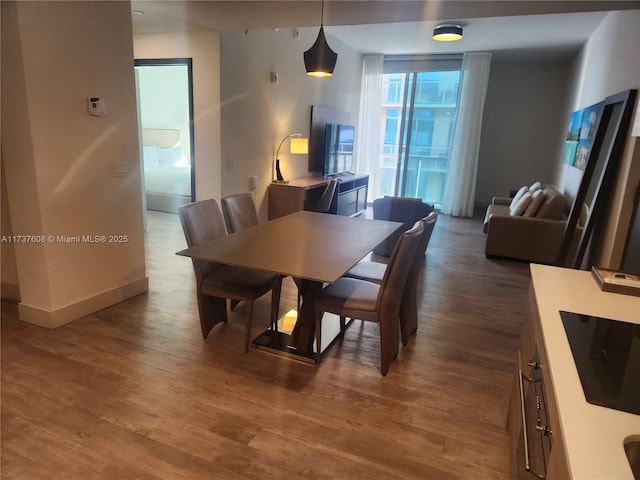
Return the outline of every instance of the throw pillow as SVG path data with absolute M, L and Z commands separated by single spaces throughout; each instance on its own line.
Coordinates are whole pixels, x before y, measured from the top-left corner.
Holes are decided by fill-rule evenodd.
M 528 191 L 528 187 L 526 186 L 522 186 L 517 192 L 514 196 L 509 206 L 510 210 L 514 208 L 520 200 L 524 194 Z
M 547 195 L 545 199 L 536 214 L 536 218 L 558 219 L 562 219 L 565 207 L 566 201 L 564 196 L 559 193 Z
M 534 217 L 542 204 L 545 197 L 545 191 L 538 189 L 532 195 L 532 199 L 530 203 L 526 208 L 522 215 L 522 216 L 527 217 Z
M 536 191 L 541 189 L 541 185 L 542 186 L 540 181 L 538 181 L 534 183 L 529 187 L 528 191 L 532 193 Z
M 526 191 L 519 200 L 513 209 L 510 207 L 510 215 L 515 216 L 521 216 L 532 200 L 532 194 Z

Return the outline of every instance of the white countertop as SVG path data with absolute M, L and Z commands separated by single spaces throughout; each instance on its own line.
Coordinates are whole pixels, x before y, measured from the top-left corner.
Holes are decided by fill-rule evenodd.
M 634 437 L 640 438 L 640 416 L 591 404 L 586 401 L 559 312 L 563 310 L 640 324 L 640 297 L 602 292 L 590 272 L 532 264 L 531 269 L 533 285 L 539 310 L 553 388 L 555 392 L 569 467 L 573 480 L 634 480 L 624 449 L 625 438 Z

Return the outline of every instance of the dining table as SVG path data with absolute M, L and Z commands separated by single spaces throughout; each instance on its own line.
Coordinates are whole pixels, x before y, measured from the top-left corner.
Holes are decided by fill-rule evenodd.
M 195 259 L 279 274 L 292 277 L 297 285 L 302 301 L 293 329 L 288 333 L 272 326 L 252 341 L 252 346 L 283 354 L 310 363 L 316 363 L 317 356 L 314 350 L 315 326 L 313 298 L 322 290 L 324 284 L 332 284 L 367 255 L 379 244 L 401 227 L 402 223 L 396 222 L 305 211 L 299 211 L 178 252 L 177 254 Z M 337 337 L 339 330 L 330 336 L 327 345 L 323 345 L 323 350 Z M 325 335 L 325 328 L 323 323 L 323 338 Z

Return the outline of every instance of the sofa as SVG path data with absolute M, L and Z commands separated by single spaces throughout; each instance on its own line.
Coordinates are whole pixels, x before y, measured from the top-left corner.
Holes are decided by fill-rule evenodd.
M 487 208 L 484 220 L 484 232 L 487 236 L 486 240 L 485 253 L 486 257 L 501 257 L 545 264 L 556 264 L 559 251 L 562 241 L 570 207 L 563 193 L 552 185 L 542 185 L 538 181 L 529 187 L 522 186 L 512 198 L 495 197 Z M 576 241 L 582 231 L 582 227 L 588 211 L 584 206 L 569 253 L 571 256 L 575 250 Z

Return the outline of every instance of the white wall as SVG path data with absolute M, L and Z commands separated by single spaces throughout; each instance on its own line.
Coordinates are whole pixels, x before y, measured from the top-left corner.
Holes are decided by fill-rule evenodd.
M 640 89 L 640 10 L 610 12 L 585 45 L 578 60 L 576 69 L 578 74 L 575 86 L 572 110 L 577 110 L 603 100 L 608 96 L 630 89 Z M 614 189 L 615 197 L 607 217 L 606 233 L 598 262 L 603 267 L 618 268 L 626 239 L 635 190 L 640 182 L 640 139 L 629 134 Z M 565 167 L 567 177 L 572 174 L 573 167 Z
M 135 87 L 133 67 L 131 15 L 129 2 L 2 2 L 2 156 L 13 235 L 45 236 L 46 242 L 15 243 L 16 266 L 21 298 L 19 309 L 21 319 L 50 328 L 83 316 L 146 290 L 141 184 L 139 169 Z M 57 236 L 84 236 L 127 237 L 122 243 L 62 243 Z M 88 116 L 87 97 L 97 96 L 105 100 L 107 114 L 102 117 Z M 115 176 L 116 162 L 124 162 L 129 175 Z
M 556 169 L 561 154 L 568 117 L 568 96 L 570 65 L 563 63 L 529 61 L 525 58 L 514 60 L 498 60 L 494 59 L 491 68 L 483 121 L 476 189 L 476 205 L 489 205 L 493 196 L 508 196 L 510 190 L 539 181 L 556 184 L 557 179 Z
M 220 112 L 220 37 L 218 32 L 191 32 L 193 33 L 140 35 L 133 36 L 134 54 L 136 59 L 173 58 L 192 58 L 194 109 L 195 175 L 196 200 L 221 197 Z
M 357 124 L 362 63 L 361 55 L 331 36 L 330 28 L 326 30 L 328 44 L 339 54 L 334 76 L 327 78 L 312 78 L 305 73 L 303 54 L 314 42 L 318 32 L 318 27 L 300 29 L 300 37 L 296 39 L 291 28 L 275 30 L 259 30 L 222 32 L 221 38 L 222 160 L 222 196 L 249 191 L 249 176 L 254 175 L 259 177 L 255 196 L 260 219 L 264 221 L 267 217 L 267 189 L 272 179 L 272 163 L 279 143 L 287 134 L 299 132 L 308 137 L 311 106 L 318 105 L 350 112 L 353 124 Z M 280 152 L 281 168 L 285 179 L 308 176 L 308 159 L 306 155 L 289 155 L 286 143 Z M 270 72 L 278 72 L 278 85 L 271 83 Z

